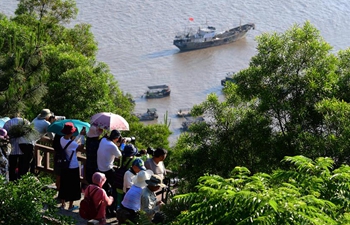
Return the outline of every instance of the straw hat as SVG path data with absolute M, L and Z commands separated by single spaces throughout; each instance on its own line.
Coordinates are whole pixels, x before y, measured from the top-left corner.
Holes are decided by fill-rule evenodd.
M 48 109 L 43 109 L 39 115 L 36 117 L 39 119 L 44 119 L 51 116 L 52 114 L 50 110 Z

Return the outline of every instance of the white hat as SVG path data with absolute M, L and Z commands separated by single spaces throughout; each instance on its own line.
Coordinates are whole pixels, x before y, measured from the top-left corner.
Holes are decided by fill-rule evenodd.
M 134 185 L 142 188 L 147 186 L 146 182 L 145 181 L 150 179 L 150 177 L 154 174 L 152 170 L 143 170 L 139 172 L 133 179 L 133 183 Z

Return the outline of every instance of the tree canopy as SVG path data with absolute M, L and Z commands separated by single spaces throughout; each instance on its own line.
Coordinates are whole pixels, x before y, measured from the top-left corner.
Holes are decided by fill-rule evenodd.
M 220 102 L 215 94 L 210 94 L 205 101 L 191 109 L 194 115 L 206 115 L 206 121 L 200 124 L 196 123 L 189 129 L 192 131 L 182 136 L 175 147 L 176 156 L 180 170 L 193 187 L 197 178 L 206 173 L 215 174 L 225 177 L 229 176 L 230 168 L 243 165 L 253 172 L 268 172 L 280 167 L 280 161 L 286 156 L 303 155 L 312 159 L 327 156 L 333 158 L 338 166 L 346 162 L 350 153 L 350 149 L 348 144 L 350 123 L 348 122 L 349 108 L 348 100 L 349 78 L 349 50 L 340 51 L 338 55 L 331 53 L 332 47 L 322 39 L 318 30 L 307 21 L 303 26 L 295 25 L 284 33 L 266 33 L 257 38 L 257 54 L 252 58 L 248 68 L 235 74 L 235 82 L 227 84 L 224 90 L 226 99 Z

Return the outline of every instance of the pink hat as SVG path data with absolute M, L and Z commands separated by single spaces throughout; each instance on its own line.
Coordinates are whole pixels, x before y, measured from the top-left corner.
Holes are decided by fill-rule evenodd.
M 104 174 L 100 172 L 95 172 L 92 177 L 92 182 L 100 187 L 102 187 L 106 181 L 106 177 L 105 174 Z

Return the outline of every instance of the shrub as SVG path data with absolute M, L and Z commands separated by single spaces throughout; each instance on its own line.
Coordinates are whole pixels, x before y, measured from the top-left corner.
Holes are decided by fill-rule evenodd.
M 45 188 L 45 184 L 34 176 L 29 174 L 16 181 L 12 182 L 6 182 L 4 177 L 0 175 L 0 224 L 14 225 L 23 224 L 29 225 L 46 224 L 68 224 L 72 224 L 72 219 L 61 215 L 57 214 L 58 210 L 56 206 L 55 191 L 50 189 Z

